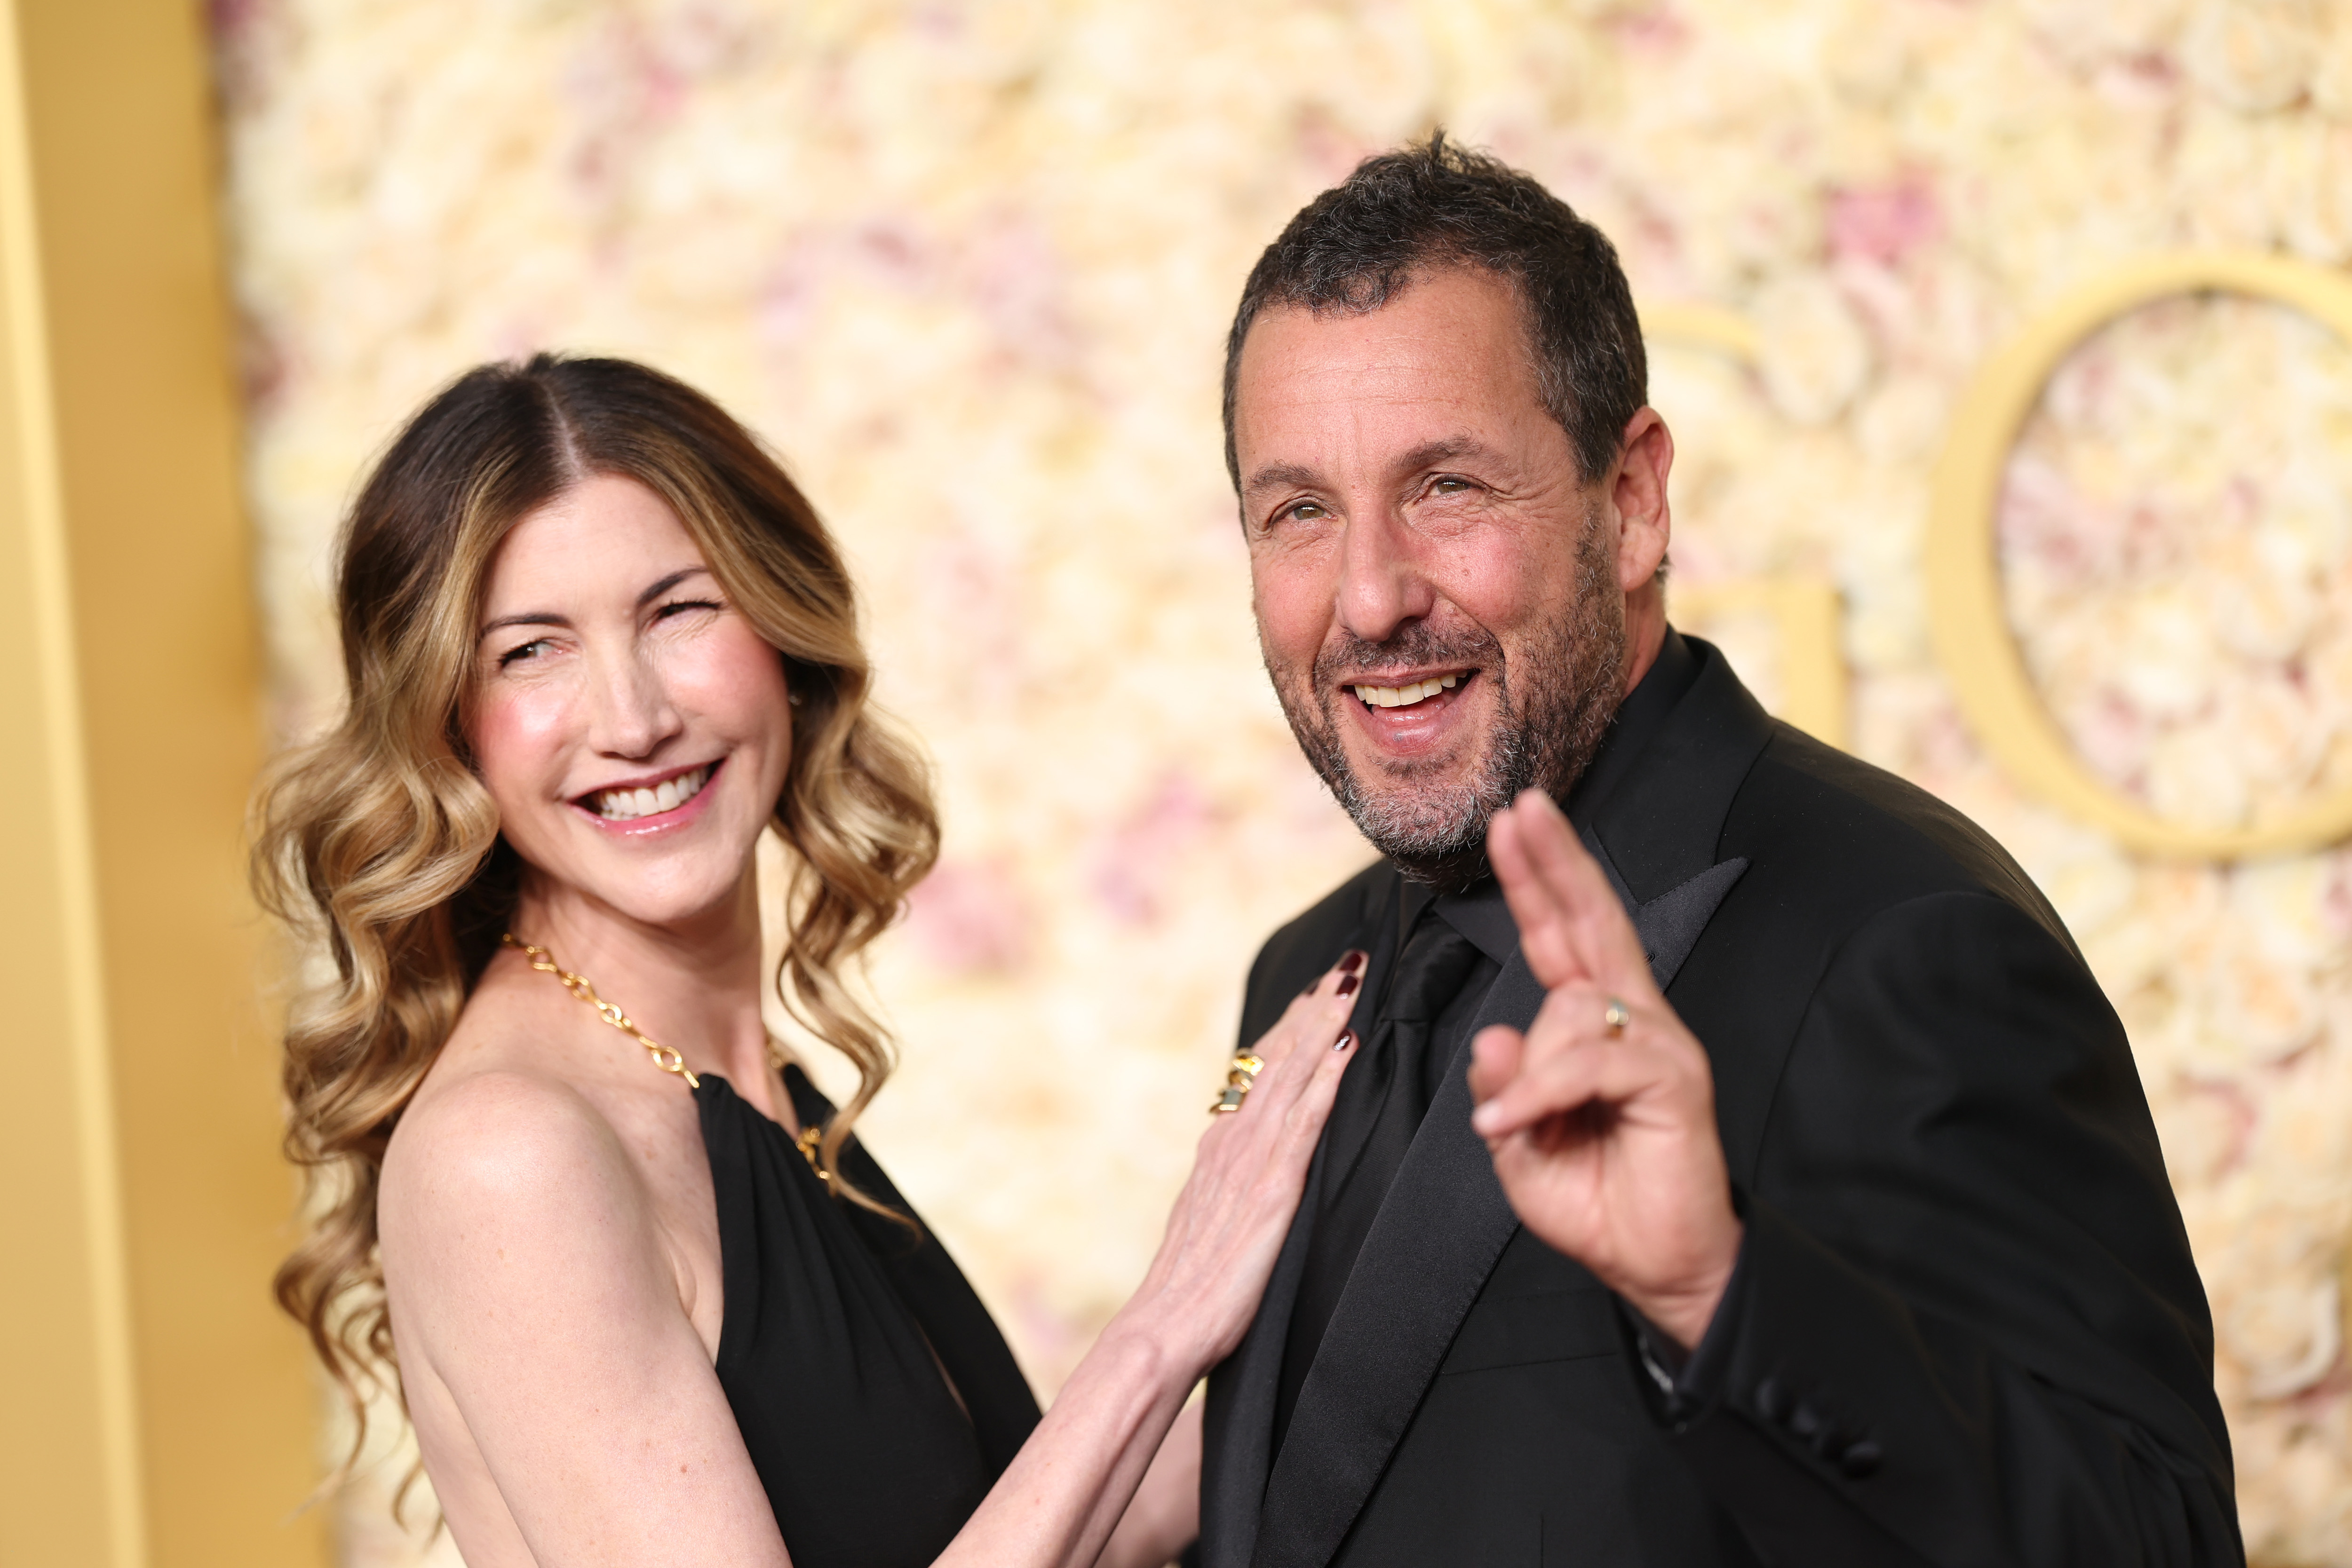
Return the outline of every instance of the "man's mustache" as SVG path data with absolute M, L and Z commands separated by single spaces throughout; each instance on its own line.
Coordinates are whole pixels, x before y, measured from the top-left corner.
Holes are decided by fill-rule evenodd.
M 1329 643 L 1318 654 L 1313 673 L 1317 690 L 1328 690 L 1344 673 L 1359 676 L 1388 669 L 1416 669 L 1444 664 L 1498 670 L 1502 662 L 1499 643 L 1484 631 L 1444 632 L 1417 622 L 1378 643 L 1342 634 L 1342 639 Z

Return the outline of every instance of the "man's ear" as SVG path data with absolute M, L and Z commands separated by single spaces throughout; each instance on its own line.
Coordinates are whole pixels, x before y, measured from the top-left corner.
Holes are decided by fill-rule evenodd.
M 1652 582 L 1665 559 L 1671 534 L 1668 479 L 1674 457 L 1674 439 L 1657 411 L 1644 405 L 1629 421 L 1608 484 L 1608 497 L 1618 530 L 1618 580 L 1621 590 L 1631 594 Z

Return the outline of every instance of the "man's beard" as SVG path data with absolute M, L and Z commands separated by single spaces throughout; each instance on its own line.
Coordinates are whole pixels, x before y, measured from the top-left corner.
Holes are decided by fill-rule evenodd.
M 1380 643 L 1351 639 L 1327 645 L 1318 655 L 1311 682 L 1302 686 L 1295 669 L 1266 660 L 1269 675 L 1301 750 L 1364 835 L 1411 878 L 1449 892 L 1467 888 L 1487 874 L 1484 841 L 1493 816 L 1529 787 L 1562 800 L 1595 756 L 1622 697 L 1624 645 L 1623 603 L 1599 507 L 1588 508 L 1578 542 L 1576 591 L 1567 614 L 1505 667 L 1499 643 L 1481 628 L 1447 635 L 1417 620 Z M 1477 667 L 1481 679 L 1493 681 L 1496 720 L 1467 779 L 1418 783 L 1416 775 L 1437 770 L 1408 763 L 1382 770 L 1385 776 L 1369 784 L 1350 768 L 1333 705 L 1360 700 L 1332 684 L 1340 669 L 1441 668 Z

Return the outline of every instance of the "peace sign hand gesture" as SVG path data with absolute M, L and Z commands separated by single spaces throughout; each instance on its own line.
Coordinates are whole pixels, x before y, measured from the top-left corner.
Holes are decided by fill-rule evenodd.
M 1518 927 L 1523 956 L 1549 995 L 1526 1034 L 1501 1025 L 1483 1030 L 1473 1043 L 1474 1127 L 1486 1141 L 1507 1197 L 1523 1223 L 1548 1244 L 1582 1263 L 1645 1317 L 1686 1347 L 1695 1346 L 1713 1317 L 1738 1254 L 1743 1228 L 1734 1211 L 1716 1118 L 1709 1059 L 1659 992 L 1633 929 L 1609 883 L 1555 805 L 1539 791 L 1528 790 L 1490 824 L 1488 854 Z

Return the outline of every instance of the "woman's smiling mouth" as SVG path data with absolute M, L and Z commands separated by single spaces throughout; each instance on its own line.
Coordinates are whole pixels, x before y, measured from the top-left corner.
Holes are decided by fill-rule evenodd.
M 674 810 L 694 799 L 705 789 L 718 766 L 717 762 L 692 768 L 650 786 L 619 787 L 593 791 L 577 798 L 576 804 L 609 822 L 629 822 Z

